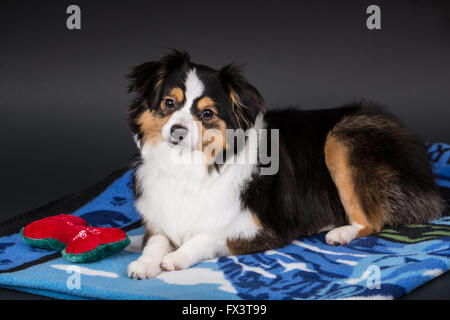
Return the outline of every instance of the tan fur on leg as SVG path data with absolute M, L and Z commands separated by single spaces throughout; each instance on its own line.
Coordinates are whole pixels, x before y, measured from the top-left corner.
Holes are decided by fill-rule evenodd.
M 381 224 L 382 216 L 379 214 L 370 214 L 379 218 L 369 221 L 368 216 L 364 211 L 361 202 L 360 197 L 354 183 L 354 173 L 349 161 L 350 153 L 350 148 L 331 134 L 329 134 L 325 144 L 325 161 L 334 182 L 338 190 L 339 195 L 347 215 L 350 226 L 347 226 L 335 229 L 329 232 L 330 235 L 327 240 L 333 241 L 339 244 L 344 244 L 354 239 L 368 235 L 381 229 Z

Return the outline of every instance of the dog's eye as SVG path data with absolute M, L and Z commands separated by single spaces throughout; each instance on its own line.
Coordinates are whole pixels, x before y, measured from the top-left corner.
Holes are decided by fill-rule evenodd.
M 213 111 L 209 109 L 206 109 L 202 111 L 202 119 L 207 120 L 211 119 L 214 115 L 214 112 Z
M 174 108 L 175 106 L 175 100 L 170 98 L 166 98 L 164 102 L 165 107 L 169 109 Z

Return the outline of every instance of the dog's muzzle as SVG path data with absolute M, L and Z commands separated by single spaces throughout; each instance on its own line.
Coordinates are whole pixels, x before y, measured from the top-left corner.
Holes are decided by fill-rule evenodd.
M 170 130 L 171 137 L 170 138 L 170 143 L 176 145 L 180 143 L 184 140 L 188 133 L 188 129 L 185 127 L 181 125 L 176 124 L 172 126 Z

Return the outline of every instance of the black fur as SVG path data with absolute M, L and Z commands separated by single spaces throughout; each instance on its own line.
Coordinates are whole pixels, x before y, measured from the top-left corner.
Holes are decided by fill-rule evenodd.
M 240 67 L 230 64 L 217 71 L 204 65 L 199 65 L 191 62 L 189 54 L 183 51 L 173 50 L 159 60 L 144 63 L 133 68 L 128 78 L 130 79 L 129 92 L 135 93 L 135 97 L 129 107 L 128 114 L 129 125 L 133 133 L 141 140 L 143 136 L 136 119 L 146 110 L 154 111 L 161 116 L 165 116 L 158 106 L 162 98 L 172 87 L 181 87 L 184 91 L 184 77 L 188 69 L 195 68 L 198 75 L 205 86 L 204 96 L 208 96 L 212 98 L 218 111 L 218 117 L 225 122 L 227 129 L 248 129 L 254 122 L 257 115 L 264 110 L 264 100 L 257 90 L 242 76 Z M 219 163 L 224 163 L 229 154 L 234 154 L 239 150 L 225 150 L 217 156 L 218 161 L 213 165 L 218 171 L 220 167 Z M 235 92 L 242 105 L 233 107 L 233 102 L 230 97 L 231 91 Z M 200 116 L 194 105 L 190 112 L 194 115 Z M 205 128 L 213 128 L 214 125 L 205 124 Z M 234 112 L 235 108 L 239 108 L 239 116 Z
M 135 93 L 135 97 L 128 109 L 129 114 L 128 117 L 129 125 L 133 133 L 138 135 L 139 139 L 143 137 L 139 129 L 139 125 L 135 121 L 147 108 L 152 111 L 156 109 L 162 97 L 164 86 L 169 79 L 169 76 L 176 79 L 176 73 L 181 73 L 188 65 L 190 57 L 186 52 L 174 50 L 159 60 L 144 63 L 133 68 L 132 71 L 128 76 L 130 83 L 127 91 Z M 180 82 L 179 86 L 183 86 L 182 82 Z
M 289 109 L 280 111 L 268 111 L 264 118 L 267 129 L 278 129 L 280 133 L 279 172 L 274 175 L 255 175 L 242 194 L 243 203 L 255 213 L 264 225 L 277 233 L 283 243 L 287 243 L 301 235 L 311 235 L 330 224 L 341 225 L 345 223 L 345 214 L 336 189 L 325 164 L 323 148 L 327 134 L 342 117 L 359 109 L 358 105 L 343 108 L 315 111 L 301 111 Z
M 241 194 L 243 203 L 255 213 L 265 228 L 270 231 L 269 238 L 272 243 L 274 231 L 280 245 L 285 245 L 300 236 L 316 234 L 320 230 L 330 225 L 341 226 L 348 223 L 346 215 L 324 159 L 324 145 L 328 134 L 342 127 L 339 133 L 353 148 L 352 166 L 366 177 L 355 182 L 369 194 L 381 192 L 376 186 L 383 177 L 376 175 L 375 166 L 388 163 L 390 170 L 397 172 L 401 179 L 389 182 L 388 198 L 377 200 L 384 201 L 393 209 L 385 225 L 425 222 L 438 217 L 443 209 L 442 202 L 428 162 L 423 144 L 393 117 L 377 108 L 368 108 L 358 104 L 354 104 L 335 109 L 308 111 L 294 110 L 270 111 L 265 114 L 264 120 L 268 129 L 279 129 L 280 137 L 279 170 L 277 174 L 264 176 L 256 173 Z M 390 129 L 361 122 L 357 128 L 341 124 L 360 115 L 371 117 L 380 117 L 391 124 Z M 395 186 L 403 192 L 393 192 Z
M 265 129 L 279 129 L 279 171 L 273 175 L 261 175 L 256 172 L 243 189 L 241 195 L 242 206 L 248 208 L 261 222 L 263 230 L 254 240 L 233 244 L 243 253 L 254 252 L 284 245 L 302 235 L 311 235 L 330 225 L 339 226 L 347 224 L 348 220 L 337 190 L 325 161 L 324 148 L 328 134 L 332 134 L 351 149 L 350 165 L 354 174 L 353 179 L 363 208 L 371 220 L 371 207 L 378 204 L 385 209 L 383 220 L 383 225 L 393 225 L 424 222 L 438 217 L 443 209 L 443 203 L 427 160 L 423 143 L 391 115 L 377 108 L 363 106 L 359 103 L 333 109 L 308 111 L 290 109 L 264 112 Z M 163 116 L 160 105 L 161 97 L 176 86 L 184 89 L 184 76 L 187 70 L 194 67 L 205 86 L 205 95 L 212 97 L 220 119 L 225 123 L 227 129 L 247 129 L 253 126 L 257 115 L 265 111 L 264 100 L 257 90 L 242 76 L 239 66 L 229 65 L 219 70 L 192 63 L 187 52 L 174 51 L 159 60 L 145 63 L 134 68 L 129 77 L 131 81 L 129 91 L 137 94 L 129 109 L 129 121 L 132 132 L 142 139 L 142 133 L 136 119 L 147 109 Z M 228 153 L 235 154 L 241 150 L 226 150 L 216 157 L 226 158 Z M 194 102 L 191 112 L 194 116 L 199 116 Z M 138 157 L 134 167 L 140 166 L 142 160 Z M 141 190 L 135 187 L 136 198 L 140 196 Z M 216 162 L 215 168 L 220 171 L 220 166 Z M 214 125 L 205 124 L 206 129 Z
M 219 78 L 224 88 L 234 90 L 242 103 L 241 112 L 244 119 L 236 118 L 236 114 L 234 114 L 235 121 L 232 127 L 235 128 L 240 128 L 246 131 L 254 122 L 257 115 L 261 112 L 265 111 L 265 104 L 263 99 L 258 90 L 251 85 L 243 76 L 241 71 L 241 67 L 232 64 L 228 64 L 219 71 Z
M 351 148 L 350 163 L 354 171 L 354 180 L 364 212 L 374 221 L 378 217 L 370 217 L 376 213 L 370 208 L 379 203 L 384 204 L 384 224 L 391 226 L 416 223 L 424 223 L 436 218 L 443 212 L 443 203 L 430 166 L 426 154 L 425 144 L 392 115 L 377 107 L 370 107 L 361 110 L 337 124 L 331 133 Z

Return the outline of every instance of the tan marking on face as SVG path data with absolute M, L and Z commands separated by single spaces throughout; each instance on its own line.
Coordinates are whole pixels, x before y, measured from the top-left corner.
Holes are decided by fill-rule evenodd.
M 178 87 L 172 88 L 168 95 L 164 96 L 161 101 L 160 104 L 160 108 L 165 112 L 170 112 L 175 110 L 176 109 L 170 110 L 169 111 L 165 104 L 166 99 L 171 99 L 175 100 L 176 105 L 180 105 L 183 102 L 184 98 L 184 93 L 182 89 Z
M 198 116 L 194 116 L 194 120 L 201 122 L 200 134 L 202 138 L 201 143 L 201 148 L 204 155 L 204 161 L 207 166 L 213 164 L 216 157 L 226 146 L 226 123 L 221 119 L 217 115 L 217 109 L 213 100 L 210 97 L 206 96 L 200 99 L 197 103 L 197 108 L 201 118 L 201 114 L 205 109 L 209 109 L 215 113 L 214 117 L 207 121 L 207 123 L 215 126 L 215 128 L 207 128 L 203 122 Z
M 370 217 L 372 217 L 369 222 L 368 215 L 364 212 L 359 194 L 364 190 L 357 190 L 354 183 L 354 168 L 350 165 L 349 160 L 350 151 L 348 146 L 341 142 L 330 133 L 327 137 L 325 145 L 325 161 L 334 182 L 338 190 L 339 196 L 346 212 L 350 224 L 356 223 L 362 225 L 363 229 L 359 231 L 357 237 L 361 237 L 372 233 L 381 229 L 383 215 L 383 211 L 379 203 L 374 203 L 371 205 L 365 204 L 366 210 L 370 210 Z
M 197 107 L 200 113 L 206 109 L 211 109 L 216 115 L 217 113 L 217 109 L 216 109 L 214 101 L 209 97 L 207 96 L 203 97 L 197 102 Z
M 162 134 L 162 129 L 164 125 L 165 125 L 169 118 L 168 116 L 160 117 L 162 116 L 157 115 L 155 111 L 149 112 L 151 111 L 147 110 L 142 113 L 136 121 L 140 128 L 139 129 L 143 136 L 142 141 L 143 145 L 147 142 L 151 143 L 154 146 L 158 144 L 163 141 Z
M 206 166 L 213 164 L 216 157 L 219 154 L 226 148 L 226 125 L 224 121 L 217 117 L 213 122 L 218 128 L 206 128 L 202 122 L 201 128 L 202 144 L 201 146 Z
M 175 99 L 175 101 L 179 104 L 181 104 L 183 102 L 184 98 L 184 94 L 183 90 L 179 87 L 175 87 L 170 90 L 169 95 L 171 98 Z

